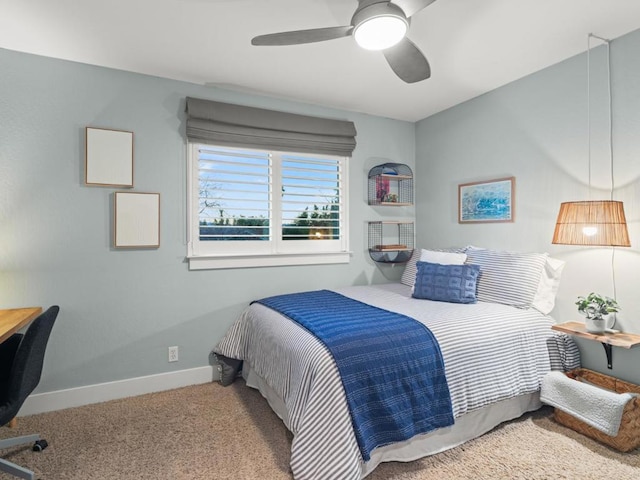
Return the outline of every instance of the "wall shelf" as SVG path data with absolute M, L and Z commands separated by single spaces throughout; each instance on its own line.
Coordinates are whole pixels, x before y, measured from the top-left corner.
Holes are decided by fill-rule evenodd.
M 607 358 L 607 367 L 612 370 L 612 346 L 622 347 L 628 349 L 640 345 L 640 335 L 630 333 L 616 332 L 605 332 L 601 334 L 597 334 L 588 332 L 583 322 L 565 322 L 567 323 L 553 325 L 551 329 L 564 333 L 578 337 L 600 342 L 603 346 L 605 350 Z
M 376 262 L 387 263 L 405 263 L 410 259 L 414 248 L 414 222 L 390 221 L 372 221 L 368 223 L 368 247 L 371 258 Z
M 394 163 L 386 163 L 374 167 L 369 171 L 368 178 L 368 205 L 392 206 L 396 207 L 413 205 L 413 174 L 411 168 L 404 164 Z

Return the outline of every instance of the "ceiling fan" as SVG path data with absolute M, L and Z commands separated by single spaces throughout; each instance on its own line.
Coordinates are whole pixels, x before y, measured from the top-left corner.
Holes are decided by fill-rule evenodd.
M 415 83 L 429 78 L 431 73 L 430 66 L 426 58 L 418 48 L 405 36 L 409 27 L 411 17 L 434 2 L 436 0 L 358 0 L 358 6 L 352 17 L 350 25 L 284 32 L 262 35 L 253 38 L 251 42 L 253 46 L 277 46 L 294 45 L 326 41 L 353 35 L 359 45 L 370 50 L 381 50 L 391 68 L 399 78 L 408 83 Z

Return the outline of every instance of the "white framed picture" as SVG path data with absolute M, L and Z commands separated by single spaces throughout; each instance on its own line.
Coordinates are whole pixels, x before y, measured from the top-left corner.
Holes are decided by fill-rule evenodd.
M 117 248 L 158 248 L 160 244 L 160 193 L 114 192 L 114 213 L 113 246 Z
M 85 161 L 85 185 L 102 186 L 133 187 L 133 132 L 99 128 L 85 127 L 85 146 L 86 150 Z

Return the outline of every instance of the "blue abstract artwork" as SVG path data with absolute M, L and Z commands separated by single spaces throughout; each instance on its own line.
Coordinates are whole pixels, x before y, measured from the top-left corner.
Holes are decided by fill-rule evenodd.
M 515 178 L 512 177 L 485 182 L 478 182 L 459 185 L 459 223 L 484 222 L 514 222 L 514 207 L 513 196 L 515 188 Z

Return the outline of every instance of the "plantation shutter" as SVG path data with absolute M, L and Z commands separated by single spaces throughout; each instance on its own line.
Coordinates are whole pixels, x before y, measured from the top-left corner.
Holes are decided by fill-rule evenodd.
M 344 229 L 344 185 L 342 179 L 342 162 L 340 158 L 327 158 L 282 154 L 280 158 L 281 184 L 281 210 L 282 236 L 283 240 L 298 240 L 302 239 L 323 240 L 338 240 Z
M 187 119 L 186 137 L 193 142 L 244 148 L 253 148 L 293 152 L 323 154 L 350 157 L 356 145 L 355 137 L 357 133 L 353 122 L 302 115 L 188 97 L 186 101 Z
M 270 200 L 272 177 L 270 162 L 271 155 L 267 152 L 251 151 L 233 151 L 225 148 L 201 145 L 198 159 L 199 199 L 198 203 L 200 231 L 199 237 L 200 241 L 237 240 L 247 241 L 252 240 L 265 241 L 271 239 L 270 219 L 272 206 Z

